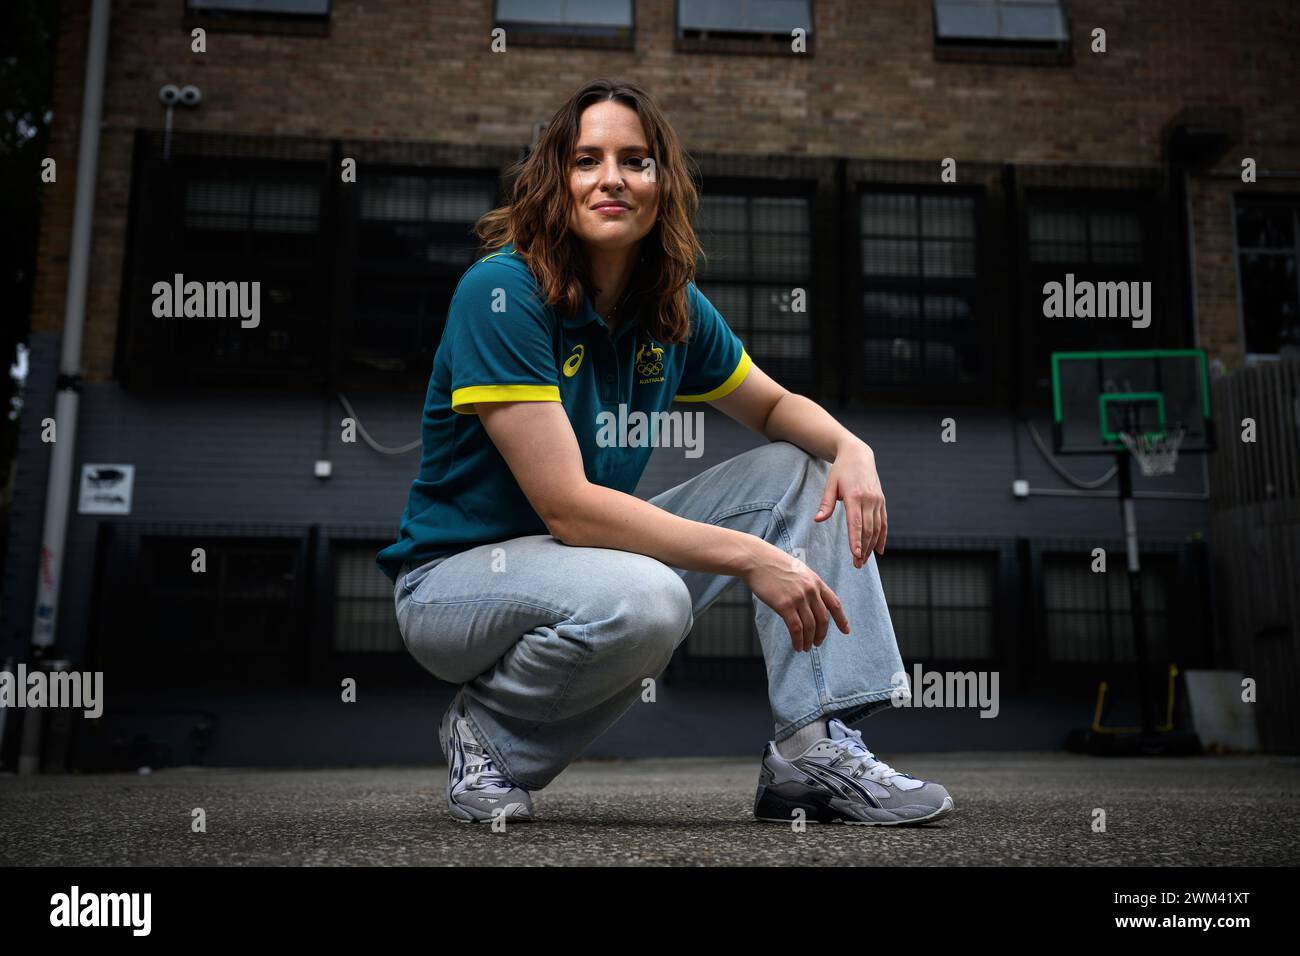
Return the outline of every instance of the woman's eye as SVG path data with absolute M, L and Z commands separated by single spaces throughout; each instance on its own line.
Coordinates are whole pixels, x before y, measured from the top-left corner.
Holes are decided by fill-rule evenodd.
M 624 161 L 625 163 L 640 166 L 646 162 L 645 158 L 638 155 L 627 157 Z M 574 161 L 578 164 L 583 165 L 597 164 L 598 160 L 590 156 L 581 156 Z

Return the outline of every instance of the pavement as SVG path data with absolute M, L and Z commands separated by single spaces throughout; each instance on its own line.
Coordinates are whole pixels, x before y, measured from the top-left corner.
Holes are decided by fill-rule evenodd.
M 577 761 L 535 798 L 537 822 L 509 824 L 504 831 L 452 821 L 445 809 L 445 767 L 366 767 L 339 769 L 175 769 L 139 774 L 0 775 L 0 866 L 279 865 L 291 866 L 609 865 L 1079 865 L 1083 866 L 1294 865 L 1300 862 L 1300 757 L 1101 758 L 1067 754 L 996 752 L 890 755 L 889 764 L 948 787 L 957 809 L 942 822 L 920 827 L 789 826 L 756 822 L 751 813 L 758 768 L 755 759 L 697 758 Z M 195 808 L 203 808 L 207 832 L 192 832 Z M 1097 809 L 1105 811 L 1105 832 L 1094 830 Z

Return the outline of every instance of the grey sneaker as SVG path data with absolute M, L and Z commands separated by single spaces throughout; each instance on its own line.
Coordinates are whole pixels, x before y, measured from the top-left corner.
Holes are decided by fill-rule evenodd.
M 806 822 L 841 822 L 859 825 L 893 825 L 927 823 L 938 820 L 953 811 L 953 800 L 944 787 L 899 772 L 878 759 L 863 745 L 860 731 L 850 731 L 839 719 L 828 721 L 829 735 L 792 760 L 784 759 L 771 741 L 765 749 L 753 811 L 758 820 L 791 824 L 796 810 L 803 810 Z
M 494 767 L 491 756 L 475 738 L 464 714 L 462 693 L 458 691 L 442 720 L 439 734 L 440 744 L 449 766 L 447 793 L 448 809 L 454 818 L 462 822 L 491 821 L 497 811 L 509 822 L 532 821 L 533 807 L 529 793 L 516 785 Z

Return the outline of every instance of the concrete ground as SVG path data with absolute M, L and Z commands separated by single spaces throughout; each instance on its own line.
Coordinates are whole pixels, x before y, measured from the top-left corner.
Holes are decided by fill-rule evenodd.
M 751 812 L 758 767 L 753 759 L 686 758 L 625 761 L 578 761 L 535 798 L 539 821 L 510 825 L 505 832 L 451 821 L 444 808 L 445 767 L 243 770 L 184 768 L 147 774 L 0 776 L 0 865 L 822 865 L 1295 865 L 1300 862 L 1300 757 L 1231 757 L 1106 759 L 1053 753 L 891 755 L 892 765 L 948 787 L 957 810 L 940 823 L 911 829 L 809 824 L 805 831 L 754 821 Z M 205 810 L 207 833 L 191 832 L 192 810 Z M 1092 830 L 1096 808 L 1105 809 L 1105 833 Z

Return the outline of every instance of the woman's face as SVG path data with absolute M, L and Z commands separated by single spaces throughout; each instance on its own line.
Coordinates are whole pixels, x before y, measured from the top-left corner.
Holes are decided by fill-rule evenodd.
M 637 244 L 652 228 L 656 220 L 658 170 L 652 162 L 644 162 L 651 156 L 639 116 L 629 107 L 613 101 L 602 101 L 588 107 L 581 116 L 579 132 L 573 153 L 569 160 L 569 186 L 572 199 L 569 222 L 571 229 L 586 245 L 608 250 L 616 250 Z

